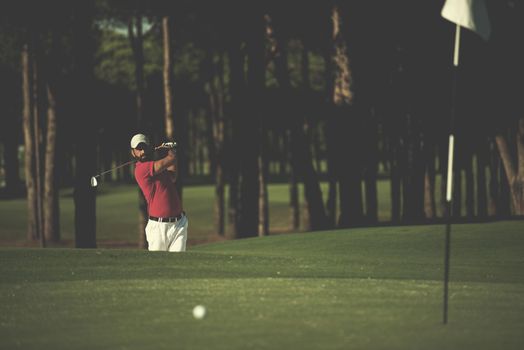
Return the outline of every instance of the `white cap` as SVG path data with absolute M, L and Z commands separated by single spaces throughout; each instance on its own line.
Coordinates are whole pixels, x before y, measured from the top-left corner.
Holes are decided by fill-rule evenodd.
M 137 147 L 140 143 L 144 143 L 147 145 L 149 145 L 149 141 L 147 137 L 143 134 L 137 134 L 133 136 L 130 142 L 130 145 L 133 149 Z

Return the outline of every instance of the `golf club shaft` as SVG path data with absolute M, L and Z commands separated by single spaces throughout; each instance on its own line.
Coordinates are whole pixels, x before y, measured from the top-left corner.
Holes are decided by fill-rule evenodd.
M 125 163 L 108 170 L 101 173 L 93 177 L 100 177 L 100 176 L 113 171 L 120 168 L 130 164 L 136 162 L 136 160 L 132 160 Z M 167 148 L 163 146 L 165 145 L 163 143 L 162 145 L 155 147 L 154 150 L 157 150 L 163 148 Z M 174 142 L 172 143 L 167 143 L 170 145 L 176 145 L 176 143 Z
M 100 177 L 100 176 L 113 171 L 119 168 L 123 167 L 132 163 L 136 162 L 136 160 L 132 160 L 120 165 L 108 170 L 101 173 L 93 177 Z

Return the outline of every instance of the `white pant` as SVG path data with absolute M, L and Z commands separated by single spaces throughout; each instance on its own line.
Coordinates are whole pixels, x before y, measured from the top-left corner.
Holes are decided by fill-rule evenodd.
M 179 221 L 171 223 L 169 222 L 160 222 L 149 220 L 145 229 L 148 246 L 148 251 L 158 251 L 181 252 L 186 250 L 186 246 L 188 223 L 188 218 L 184 215 Z

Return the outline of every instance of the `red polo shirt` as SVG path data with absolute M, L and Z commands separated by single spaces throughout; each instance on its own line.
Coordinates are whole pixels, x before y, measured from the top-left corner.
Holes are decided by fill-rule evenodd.
M 161 217 L 174 217 L 180 215 L 182 211 L 180 200 L 175 184 L 171 181 L 171 176 L 168 171 L 164 171 L 158 174 L 154 174 L 153 161 L 148 161 L 146 162 L 137 162 L 135 169 L 135 178 L 144 195 L 148 205 L 148 212 L 150 216 Z

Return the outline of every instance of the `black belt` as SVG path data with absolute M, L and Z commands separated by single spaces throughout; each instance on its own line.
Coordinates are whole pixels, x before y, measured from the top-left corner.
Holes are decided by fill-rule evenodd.
M 183 211 L 179 216 L 173 217 L 159 217 L 149 216 L 149 219 L 154 221 L 161 222 L 176 222 L 182 219 L 185 214 Z

